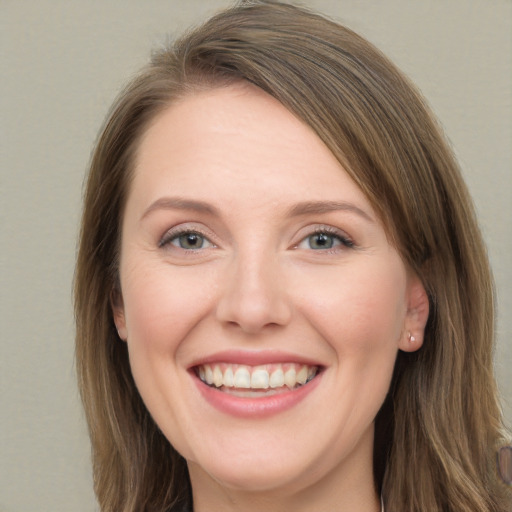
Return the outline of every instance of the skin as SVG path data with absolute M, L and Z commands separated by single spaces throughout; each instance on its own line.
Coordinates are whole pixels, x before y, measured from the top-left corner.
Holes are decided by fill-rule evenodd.
M 315 133 L 267 94 L 246 83 L 190 94 L 170 106 L 153 121 L 141 141 L 123 221 L 120 272 L 122 294 L 113 303 L 114 318 L 121 338 L 127 341 L 133 375 L 144 402 L 163 433 L 188 462 L 196 512 L 211 510 L 325 511 L 380 511 L 372 474 L 374 420 L 389 387 L 397 351 L 420 349 L 429 305 L 421 282 L 405 266 L 367 199 Z M 202 359 L 233 348 L 248 353 L 278 350 L 317 362 L 323 369 L 316 388 L 294 407 L 263 418 L 235 417 L 210 406 L 199 392 L 189 366 Z M 179 229 L 202 235 L 195 250 L 180 246 Z M 335 202 L 344 206 L 334 209 L 297 209 L 305 202 Z M 330 248 L 317 248 L 318 231 L 324 232 Z M 201 208 L 186 201 L 201 201 Z

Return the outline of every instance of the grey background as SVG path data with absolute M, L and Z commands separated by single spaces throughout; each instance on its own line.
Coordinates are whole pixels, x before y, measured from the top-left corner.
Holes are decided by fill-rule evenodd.
M 79 512 L 96 510 L 90 474 L 89 446 L 74 377 L 71 289 L 83 178 L 94 139 L 110 104 L 122 85 L 147 59 L 150 49 L 229 2 L 225 1 L 175 0 L 0 0 L 2 80 L 1 100 L 1 264 L 0 453 L 0 510 L 4 512 L 49 511 Z M 511 269 L 512 239 L 512 2 L 508 0 L 314 0 L 304 3 L 334 16 L 373 41 L 418 84 L 449 134 L 475 200 L 497 282 L 499 309 L 496 367 L 509 426 L 512 419 L 512 393 L 510 385 L 512 370 L 512 273 Z

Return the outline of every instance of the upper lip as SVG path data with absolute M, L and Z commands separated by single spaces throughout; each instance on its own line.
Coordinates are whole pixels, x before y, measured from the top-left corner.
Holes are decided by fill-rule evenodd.
M 251 366 L 280 363 L 296 363 L 311 366 L 315 366 L 319 367 L 324 366 L 320 362 L 309 357 L 288 352 L 276 350 L 255 350 L 251 351 L 245 350 L 226 350 L 195 359 L 190 365 L 189 370 L 197 366 L 207 364 L 224 363 L 239 364 Z

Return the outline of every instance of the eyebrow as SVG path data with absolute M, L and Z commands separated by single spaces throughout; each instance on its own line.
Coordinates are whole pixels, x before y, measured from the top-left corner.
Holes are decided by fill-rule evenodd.
M 207 202 L 200 201 L 182 198 L 180 197 L 162 197 L 151 204 L 144 212 L 141 218 L 141 220 L 148 216 L 152 212 L 156 210 L 185 210 L 206 213 L 216 216 L 220 216 L 218 210 Z
M 368 221 L 374 223 L 375 221 L 373 217 L 362 209 L 352 203 L 341 201 L 309 201 L 305 202 L 302 202 L 295 205 L 289 210 L 288 215 L 291 217 L 312 214 L 322 214 L 337 211 L 346 211 L 354 213 Z
M 366 220 L 372 223 L 376 221 L 366 212 L 352 203 L 341 201 L 307 201 L 296 204 L 287 211 L 287 217 L 295 217 L 310 214 L 321 214 L 338 211 L 346 211 L 354 213 Z M 177 210 L 192 211 L 209 214 L 220 218 L 220 212 L 213 206 L 207 202 L 177 197 L 162 197 L 151 204 L 143 213 L 141 220 L 148 216 L 152 212 L 156 210 Z

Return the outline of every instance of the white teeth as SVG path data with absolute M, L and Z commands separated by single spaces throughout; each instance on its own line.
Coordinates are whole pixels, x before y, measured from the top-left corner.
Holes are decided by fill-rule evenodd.
M 251 377 L 251 388 L 258 389 L 265 389 L 269 387 L 269 374 L 267 370 L 262 368 L 258 368 L 253 371 Z
M 308 376 L 308 370 L 307 366 L 303 366 L 300 370 L 296 375 L 296 381 L 300 384 L 304 384 L 307 382 Z
M 244 367 L 239 367 L 236 371 L 234 375 L 234 387 L 239 388 L 249 389 L 251 386 L 251 377 L 248 369 Z
M 197 371 L 197 375 L 201 380 L 209 385 L 218 388 L 253 389 L 258 390 L 266 390 L 269 392 L 273 389 L 282 388 L 285 386 L 292 389 L 305 384 L 314 378 L 318 372 L 318 367 L 305 365 L 300 365 L 295 363 L 273 364 L 262 365 L 253 367 L 247 365 L 243 365 L 223 363 L 218 363 L 213 366 L 206 364 L 198 366 Z
M 282 369 L 280 368 L 279 368 L 273 372 L 272 373 L 270 377 L 269 384 L 271 388 L 278 388 L 284 386 L 284 374 Z
M 223 382 L 223 373 L 220 369 L 218 365 L 217 364 L 214 368 L 213 373 L 213 382 L 216 387 L 218 387 L 222 386 Z
M 213 372 L 210 366 L 206 366 L 205 369 L 205 379 L 206 383 L 212 385 L 213 383 Z
M 223 385 L 227 387 L 234 387 L 234 375 L 231 367 L 228 367 L 224 373 L 223 380 Z
M 292 388 L 295 386 L 296 382 L 296 371 L 293 367 L 289 369 L 284 373 L 284 382 L 287 387 Z

